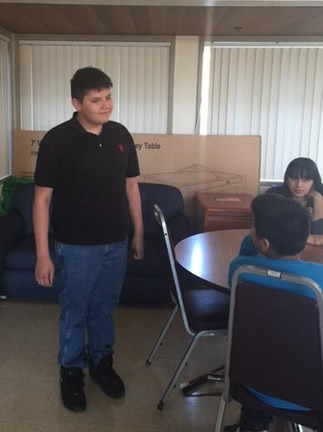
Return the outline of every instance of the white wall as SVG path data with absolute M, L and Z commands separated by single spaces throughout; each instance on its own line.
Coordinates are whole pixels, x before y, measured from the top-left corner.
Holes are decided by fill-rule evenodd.
M 11 170 L 12 122 L 12 101 L 11 70 L 12 70 L 10 62 L 10 40 L 7 36 L 2 35 L 0 30 L 0 110 L 0 179 L 10 174 Z
M 177 134 L 193 134 L 195 129 L 197 102 L 198 70 L 199 40 L 199 36 L 177 36 L 175 42 L 175 56 L 174 87 L 173 110 L 173 123 L 172 133 Z

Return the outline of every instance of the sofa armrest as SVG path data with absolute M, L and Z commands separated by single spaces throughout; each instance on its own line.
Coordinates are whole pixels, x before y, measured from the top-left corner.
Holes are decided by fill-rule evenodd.
M 170 220 L 169 220 L 167 224 L 172 236 L 173 241 L 175 245 L 182 240 L 192 234 L 191 229 L 191 227 L 189 221 L 187 217 L 184 213 L 180 213 L 175 216 Z
M 3 269 L 4 263 L 4 258 L 7 251 L 9 249 L 16 245 L 17 243 L 23 239 L 25 232 L 25 223 L 23 217 L 18 211 L 12 211 L 8 214 L 0 216 L 0 273 Z

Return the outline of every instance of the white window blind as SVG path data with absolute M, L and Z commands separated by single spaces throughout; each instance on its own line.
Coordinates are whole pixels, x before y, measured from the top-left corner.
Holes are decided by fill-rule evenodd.
M 70 118 L 73 111 L 70 101 L 70 79 L 78 68 L 88 66 L 98 67 L 109 75 L 113 83 L 112 93 L 115 106 L 112 119 L 123 123 L 131 132 L 142 133 L 167 133 L 168 103 L 169 59 L 170 43 L 108 43 L 95 44 L 88 42 L 74 42 L 66 43 L 23 41 L 20 45 L 20 74 L 21 128 L 29 130 L 46 130 Z
M 323 169 L 323 46 L 277 46 L 273 47 L 243 46 L 208 46 L 205 53 L 206 61 L 204 65 L 209 72 L 209 88 L 204 92 L 209 99 L 201 112 L 201 124 L 206 124 L 205 132 L 218 135 L 261 135 L 262 140 L 261 161 L 261 176 L 262 180 L 282 179 L 287 165 L 293 158 L 300 156 L 311 157 L 318 165 L 322 173 Z
M 9 44 L 7 41 L 0 39 L 0 178 L 10 174 L 11 172 L 10 166 L 11 167 L 12 123 L 11 94 L 10 68 Z

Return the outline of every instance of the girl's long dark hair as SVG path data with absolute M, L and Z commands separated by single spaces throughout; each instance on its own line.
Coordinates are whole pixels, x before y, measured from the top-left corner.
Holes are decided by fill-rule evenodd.
M 287 167 L 284 177 L 284 184 L 287 188 L 287 177 L 293 178 L 297 178 L 308 179 L 313 180 L 314 189 L 323 195 L 323 187 L 320 173 L 314 161 L 308 158 L 301 157 L 295 159 L 291 161 Z

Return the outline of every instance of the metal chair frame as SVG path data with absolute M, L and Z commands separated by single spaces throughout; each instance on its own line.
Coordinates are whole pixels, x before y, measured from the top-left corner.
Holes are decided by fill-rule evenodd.
M 161 226 L 168 256 L 175 289 L 175 294 L 172 293 L 172 297 L 175 303 L 175 306 L 163 327 L 161 332 L 154 345 L 153 348 L 146 361 L 147 364 L 151 364 L 152 360 L 156 353 L 171 325 L 178 311 L 180 310 L 186 332 L 193 337 L 177 367 L 162 396 L 157 406 L 159 410 L 163 409 L 167 398 L 172 388 L 176 386 L 177 381 L 185 365 L 189 359 L 196 344 L 201 337 L 205 337 L 214 336 L 226 333 L 226 330 L 215 330 L 211 329 L 202 331 L 196 333 L 190 328 L 184 304 L 176 267 L 176 261 L 175 254 L 170 234 L 169 234 L 165 218 L 163 213 L 159 206 L 155 203 L 154 208 L 154 213 L 157 223 Z

